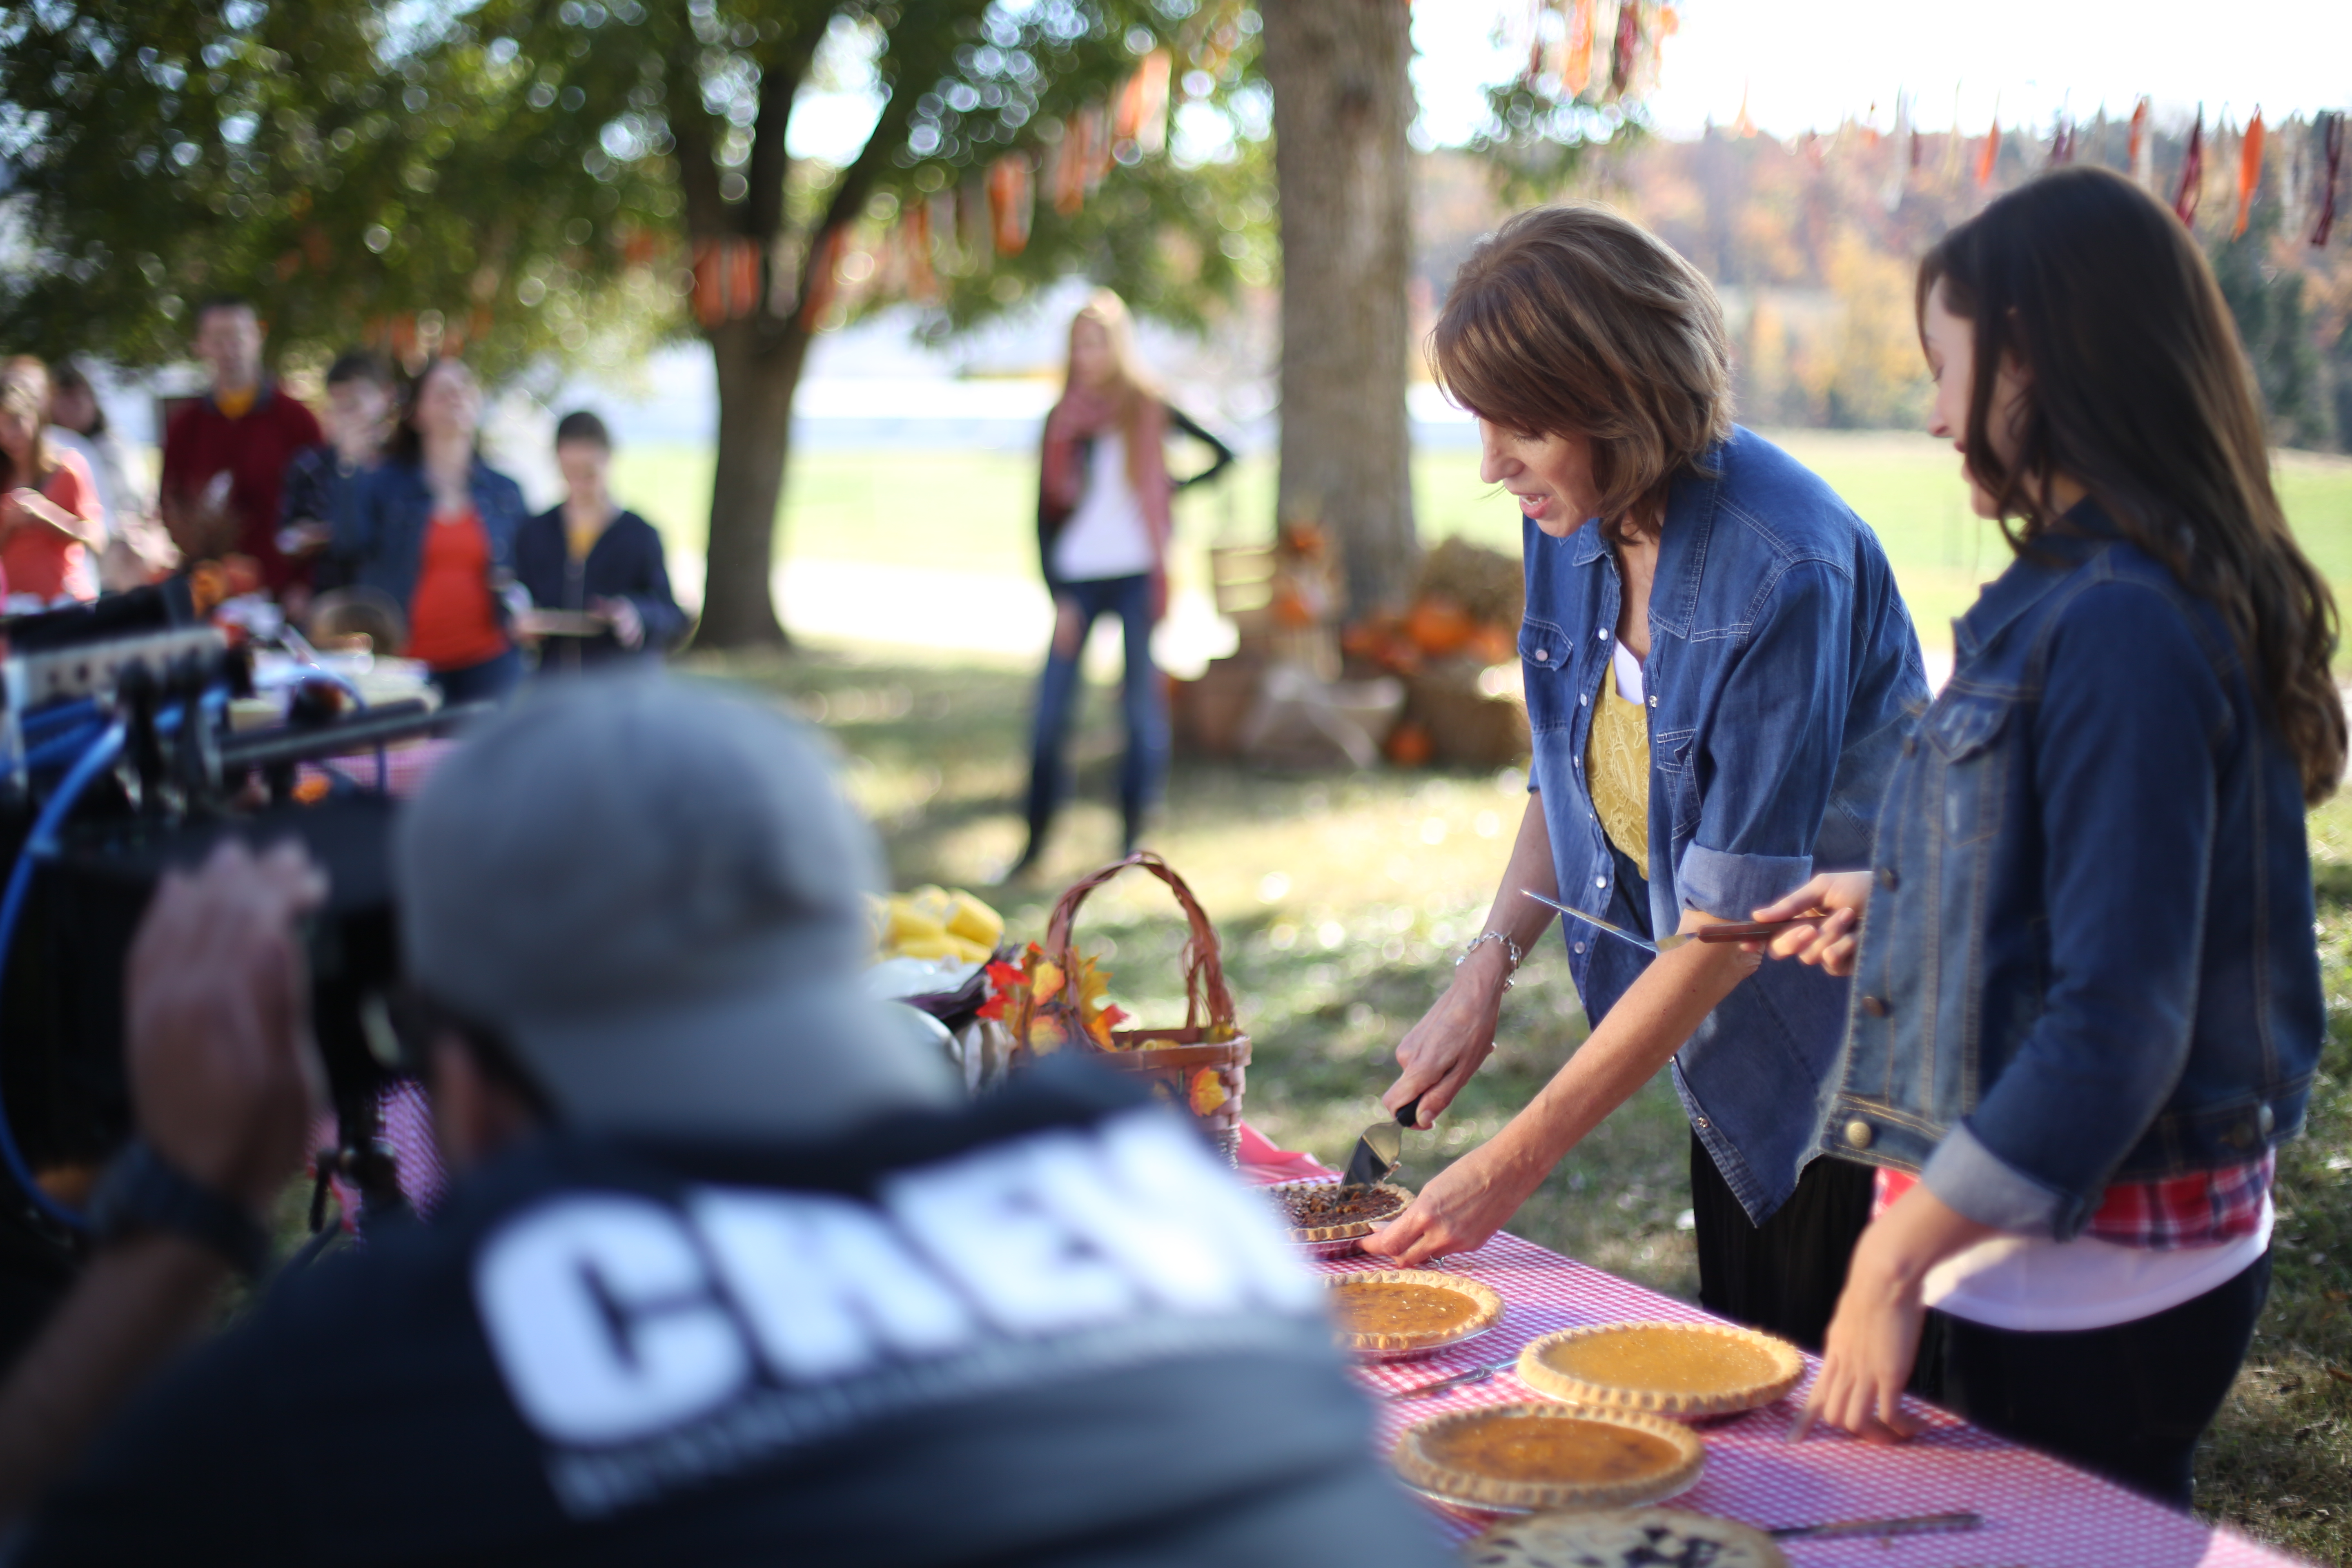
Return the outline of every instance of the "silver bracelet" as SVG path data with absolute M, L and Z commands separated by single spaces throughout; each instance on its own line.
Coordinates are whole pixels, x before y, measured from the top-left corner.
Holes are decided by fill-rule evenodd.
M 1507 991 L 1514 986 L 1516 971 L 1523 962 L 1524 954 L 1518 944 L 1507 934 L 1489 929 L 1473 939 L 1455 961 L 1454 967 L 1458 969 L 1482 945 L 1490 942 L 1502 943 L 1510 963 L 1502 986 Z

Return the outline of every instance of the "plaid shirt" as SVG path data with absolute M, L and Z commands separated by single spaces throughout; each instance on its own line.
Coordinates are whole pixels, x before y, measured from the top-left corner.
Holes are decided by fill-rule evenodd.
M 2161 1250 L 2214 1246 L 2250 1235 L 2256 1229 L 2274 1176 L 2275 1151 L 2267 1151 L 2259 1161 L 2158 1181 L 2109 1185 L 2084 1233 L 2120 1246 Z M 1876 1173 L 1874 1219 L 1916 1184 L 1916 1176 L 1881 1167 Z

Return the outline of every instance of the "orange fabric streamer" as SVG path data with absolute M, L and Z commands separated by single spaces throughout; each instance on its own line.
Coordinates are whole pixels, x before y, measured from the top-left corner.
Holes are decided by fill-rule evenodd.
M 1996 110 L 1995 118 L 1987 133 L 1975 172 L 1975 184 L 1980 188 L 1989 184 L 1994 173 L 2000 149 L 2001 137 Z
M 729 295 L 728 314 L 730 320 L 752 313 L 757 309 L 760 274 L 760 247 L 748 237 L 730 241 L 727 277 Z
M 2147 96 L 2142 96 L 2137 102 L 2130 122 L 2128 140 L 2128 162 L 2131 177 L 2145 188 L 2153 188 L 2152 140 L 2147 134 L 2152 101 Z
M 833 303 L 836 293 L 836 272 L 849 234 L 845 225 L 827 231 L 812 245 L 809 254 L 809 268 L 800 320 L 802 331 L 813 333 Z
M 1565 37 L 1559 74 L 1565 97 L 1574 98 L 1581 95 L 1591 83 L 1591 58 L 1594 28 L 1593 0 L 1564 0 Z
M 2192 224 L 2201 193 L 2204 155 L 2203 152 L 2202 112 L 2200 104 L 2192 130 L 2184 162 L 2181 177 L 2173 205 L 2177 215 L 2184 225 Z
M 1147 54 L 1117 94 L 1113 136 L 1118 141 L 1134 141 L 1141 153 L 1157 155 L 1165 146 L 1171 58 L 1163 48 Z
M 906 258 L 906 288 L 909 298 L 928 304 L 937 299 L 939 289 L 931 261 L 932 247 L 930 211 L 928 202 L 917 201 L 905 207 L 900 230 Z
M 723 286 L 716 258 L 718 247 L 715 241 L 699 239 L 693 242 L 691 266 L 694 279 L 693 298 L 694 310 L 698 322 L 706 329 L 714 327 L 724 320 Z
M 1034 190 L 1029 162 L 1018 153 L 1003 156 L 991 166 L 987 178 L 992 238 L 997 254 L 1006 257 L 1017 256 L 1025 248 L 1029 237 L 1034 208 Z
M 2232 238 L 2242 237 L 2248 228 L 2250 210 L 2260 185 L 2266 132 L 2261 110 L 2258 105 L 2244 132 L 2241 150 L 2237 206 L 2232 230 Z

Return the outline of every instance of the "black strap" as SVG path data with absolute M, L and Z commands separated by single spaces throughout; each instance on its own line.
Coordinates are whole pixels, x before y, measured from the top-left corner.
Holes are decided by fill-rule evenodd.
M 193 1240 L 221 1256 L 243 1275 L 257 1278 L 268 1265 L 272 1247 L 268 1231 L 245 1205 L 215 1191 L 172 1166 L 142 1139 L 134 1139 L 110 1164 L 94 1193 L 91 1206 L 92 1228 L 101 1244 L 143 1231 L 161 1231 Z

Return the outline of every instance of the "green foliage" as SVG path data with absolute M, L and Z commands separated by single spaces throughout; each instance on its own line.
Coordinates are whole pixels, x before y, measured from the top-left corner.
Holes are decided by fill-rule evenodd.
M 963 186 L 984 213 L 977 182 L 1006 153 L 1040 163 L 1079 114 L 1101 103 L 1152 49 L 1172 51 L 1177 102 L 1196 100 L 1234 131 L 1222 160 L 1184 171 L 1127 142 L 1080 212 L 1062 216 L 1042 191 L 1028 247 L 1004 258 L 971 235 L 940 237 L 936 324 L 965 326 L 1071 268 L 1123 289 L 1146 310 L 1197 324 L 1264 259 L 1265 159 L 1253 142 L 1255 15 L 1234 0 L 428 0 L 391 9 L 362 0 L 55 1 L 0 12 L 0 148 L 12 174 L 17 256 L 0 289 L 0 328 L 12 344 L 150 364 L 180 353 L 192 305 L 215 291 L 250 295 L 273 323 L 275 342 L 318 352 L 366 337 L 410 353 L 456 343 L 492 375 L 546 360 L 605 357 L 688 327 L 695 240 L 748 239 L 759 247 L 760 317 L 771 331 L 796 331 L 813 251 L 828 231 L 849 226 L 848 251 L 875 241 L 901 203 Z M 784 132 L 806 89 L 840 89 L 845 70 L 884 100 L 871 142 L 841 169 L 791 159 Z M 846 287 L 846 310 L 888 302 L 884 289 Z
M 2306 297 L 2306 274 L 2273 266 L 2270 254 L 2275 249 L 2279 209 L 2276 203 L 2257 203 L 2244 236 L 2208 243 L 2209 257 L 2255 373 L 2274 441 L 2285 446 L 2325 450 L 2333 447 L 2337 431 L 2330 378 L 2316 341 Z

